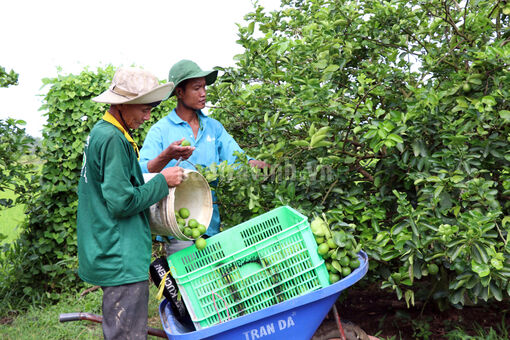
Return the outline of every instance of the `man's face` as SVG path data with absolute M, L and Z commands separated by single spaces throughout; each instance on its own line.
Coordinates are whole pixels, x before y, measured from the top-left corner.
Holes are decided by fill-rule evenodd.
M 129 129 L 136 129 L 140 127 L 144 122 L 150 119 L 151 110 L 153 106 L 145 104 L 121 104 L 119 108 L 120 108 L 124 120 Z
M 205 107 L 206 99 L 206 90 L 205 88 L 206 84 L 205 77 L 199 78 L 194 78 L 187 81 L 184 88 L 184 91 L 180 88 L 177 89 L 177 95 L 184 105 L 186 107 L 196 110 L 202 109 Z

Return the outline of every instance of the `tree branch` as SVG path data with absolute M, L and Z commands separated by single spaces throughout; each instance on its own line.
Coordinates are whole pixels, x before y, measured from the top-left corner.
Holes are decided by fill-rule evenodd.
M 339 179 L 335 180 L 329 188 L 322 200 L 321 203 L 321 205 L 323 205 L 326 199 L 329 195 L 329 194 L 334 187 L 338 181 L 338 180 Z
M 356 160 L 356 162 L 354 166 L 353 165 L 353 170 L 355 170 L 362 174 L 364 178 L 371 182 L 373 182 L 374 181 L 373 176 L 369 173 L 359 164 L 359 160 Z
M 445 54 L 441 57 L 441 59 L 437 62 L 438 64 L 443 61 L 446 57 L 447 56 L 457 48 L 461 43 L 462 42 L 459 42 Z
M 468 42 L 471 44 L 472 44 L 472 40 L 467 37 L 466 35 L 459 31 L 459 30 L 450 14 L 446 1 L 444 1 L 443 4 L 444 4 L 445 16 L 446 16 L 444 20 L 454 29 L 457 34 L 458 35 L 462 37 Z
M 91 292 L 98 290 L 101 287 L 99 286 L 94 286 L 92 287 L 87 289 L 83 291 L 80 295 L 80 297 L 82 297 L 86 295 Z
M 490 18 L 494 12 L 499 6 L 499 4 L 501 0 L 497 0 L 496 4 L 494 6 L 488 16 L 488 18 Z
M 390 47 L 402 50 L 406 52 L 407 53 L 412 54 L 417 56 L 421 56 L 421 54 L 418 54 L 409 50 L 409 48 L 395 44 L 389 43 L 384 43 L 380 41 L 366 37 L 361 37 L 364 39 L 374 43 L 378 45 L 386 47 Z
M 469 2 L 469 0 L 466 0 L 466 2 L 464 8 L 463 20 L 464 24 L 464 29 L 466 26 L 466 22 L 467 10 Z
M 416 41 L 419 45 L 423 47 L 426 52 L 429 53 L 429 52 L 426 46 L 417 38 L 410 32 L 405 29 L 403 29 L 403 31 Z
M 350 121 L 349 126 L 346 132 L 346 135 L 344 139 L 344 143 L 342 147 L 342 151 L 346 150 L 345 149 L 346 142 L 350 131 L 351 131 L 354 118 L 354 116 L 356 113 L 361 103 L 362 102 L 363 102 L 373 89 L 379 85 L 379 83 L 377 83 L 367 91 L 361 100 L 359 100 L 352 115 L 353 117 Z

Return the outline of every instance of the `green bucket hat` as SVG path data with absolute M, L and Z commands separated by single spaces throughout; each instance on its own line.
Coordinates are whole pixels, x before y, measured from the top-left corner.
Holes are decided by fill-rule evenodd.
M 210 85 L 215 82 L 218 74 L 218 70 L 208 71 L 202 71 L 198 65 L 194 62 L 190 60 L 181 60 L 172 66 L 169 72 L 169 80 L 175 84 L 174 90 L 171 91 L 169 98 L 175 94 L 175 88 L 183 81 L 188 79 L 204 77 L 206 81 L 206 85 Z

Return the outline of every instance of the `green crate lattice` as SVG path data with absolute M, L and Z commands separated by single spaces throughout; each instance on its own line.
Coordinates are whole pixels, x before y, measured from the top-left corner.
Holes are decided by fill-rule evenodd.
M 316 243 L 306 217 L 289 207 L 285 206 L 273 210 L 209 238 L 205 249 L 198 251 L 193 245 L 168 257 L 172 273 L 176 280 L 185 303 L 197 329 L 208 327 L 230 318 L 234 318 L 260 310 L 281 302 L 329 285 L 329 277 L 323 259 L 318 256 Z

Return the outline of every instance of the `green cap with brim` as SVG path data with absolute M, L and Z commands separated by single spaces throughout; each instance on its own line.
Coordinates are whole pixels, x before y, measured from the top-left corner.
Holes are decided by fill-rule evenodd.
M 175 93 L 175 88 L 183 81 L 189 79 L 205 77 L 206 85 L 211 85 L 217 80 L 218 70 L 206 71 L 202 71 L 198 65 L 194 62 L 190 60 L 181 60 L 172 66 L 169 72 L 169 81 L 175 84 L 174 88 L 170 94 L 169 97 L 173 96 Z

